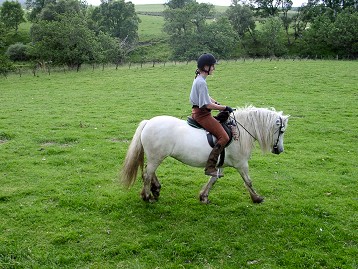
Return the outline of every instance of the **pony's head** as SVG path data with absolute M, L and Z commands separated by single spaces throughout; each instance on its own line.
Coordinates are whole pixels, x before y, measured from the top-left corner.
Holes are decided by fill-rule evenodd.
M 287 125 L 289 116 L 284 116 L 283 117 L 282 112 L 278 112 L 279 116 L 276 120 L 274 125 L 273 144 L 271 152 L 275 154 L 279 154 L 283 152 L 284 151 L 284 147 L 283 143 L 284 135 Z
M 278 112 L 273 108 L 257 108 L 253 106 L 247 106 L 243 108 L 239 108 L 234 112 L 238 123 L 246 131 L 241 133 L 245 137 L 249 138 L 251 137 L 258 141 L 263 152 L 271 152 L 277 154 L 281 154 L 284 150 L 283 141 L 284 137 L 284 133 L 287 127 L 289 115 L 283 115 L 282 111 Z

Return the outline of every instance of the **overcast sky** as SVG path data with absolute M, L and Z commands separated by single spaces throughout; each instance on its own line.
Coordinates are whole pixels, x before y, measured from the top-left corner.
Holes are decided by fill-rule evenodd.
M 197 0 L 198 3 L 210 3 L 216 5 L 226 6 L 230 6 L 231 2 L 231 0 Z M 168 1 L 164 0 L 131 0 L 132 3 L 137 4 L 163 4 Z M 298 7 L 300 7 L 302 3 L 306 3 L 308 1 L 306 0 L 293 0 L 293 6 Z M 94 5 L 98 5 L 100 4 L 100 0 L 87 0 L 88 3 Z M 130 2 L 128 1 L 127 1 L 125 2 Z

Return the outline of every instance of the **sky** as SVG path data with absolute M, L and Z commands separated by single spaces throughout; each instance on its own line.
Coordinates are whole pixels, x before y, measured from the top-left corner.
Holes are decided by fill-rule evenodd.
M 214 5 L 225 6 L 230 6 L 231 2 L 231 0 L 197 0 L 198 3 L 210 3 Z M 131 0 L 132 3 L 137 4 L 163 4 L 168 1 L 164 0 Z M 300 7 L 302 3 L 306 3 L 308 1 L 306 0 L 293 0 L 293 6 L 296 7 Z M 88 3 L 94 5 L 98 5 L 100 4 L 100 0 L 87 0 Z M 125 1 L 128 2 L 130 1 Z

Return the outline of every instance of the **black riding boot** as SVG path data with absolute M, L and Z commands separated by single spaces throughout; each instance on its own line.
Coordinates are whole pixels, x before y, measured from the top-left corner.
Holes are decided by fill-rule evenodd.
M 219 156 L 223 150 L 225 148 L 219 144 L 216 144 L 212 150 L 207 161 L 207 163 L 205 169 L 205 175 L 207 175 L 217 177 L 223 177 L 224 175 L 217 170 L 216 166 Z

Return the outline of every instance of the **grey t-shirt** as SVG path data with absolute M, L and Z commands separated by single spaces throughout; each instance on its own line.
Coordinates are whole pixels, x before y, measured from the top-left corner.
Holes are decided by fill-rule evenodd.
M 190 103 L 193 105 L 199 106 L 199 108 L 201 108 L 206 105 L 211 103 L 211 99 L 209 95 L 208 89 L 206 81 L 202 76 L 198 76 L 194 81 L 192 87 L 190 95 Z

